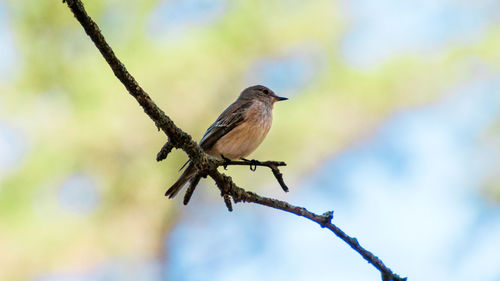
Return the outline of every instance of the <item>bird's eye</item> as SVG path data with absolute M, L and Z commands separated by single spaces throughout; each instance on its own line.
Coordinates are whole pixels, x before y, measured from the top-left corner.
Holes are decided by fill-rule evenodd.
M 270 92 L 266 89 L 263 90 L 264 94 L 268 95 L 269 93 Z

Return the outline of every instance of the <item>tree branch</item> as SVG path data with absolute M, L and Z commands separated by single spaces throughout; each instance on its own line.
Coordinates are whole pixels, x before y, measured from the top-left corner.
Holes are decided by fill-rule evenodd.
M 304 208 L 295 206 L 283 201 L 260 196 L 254 193 L 246 191 L 235 184 L 230 177 L 218 172 L 217 167 L 223 165 L 216 159 L 204 153 L 196 142 L 192 139 L 190 135 L 178 128 L 174 123 L 153 101 L 147 93 L 143 90 L 110 48 L 96 23 L 88 16 L 80 0 L 63 0 L 68 6 L 110 66 L 114 74 L 122 83 L 128 91 L 137 101 L 146 113 L 155 123 L 158 129 L 163 131 L 168 136 L 168 141 L 157 156 L 160 160 L 165 159 L 173 147 L 184 150 L 198 170 L 200 175 L 209 175 L 215 182 L 220 191 L 226 205 L 230 211 L 232 210 L 231 197 L 235 203 L 242 202 L 250 202 L 278 209 L 304 217 L 317 223 L 321 226 L 330 230 L 337 236 L 344 241 L 370 263 L 381 272 L 383 280 L 392 280 L 396 281 L 407 280 L 394 273 L 377 257 L 362 247 L 355 238 L 349 236 L 331 222 L 333 212 L 327 212 L 322 215 L 318 215 L 308 211 Z M 279 162 L 269 161 L 250 164 L 251 166 L 266 166 L 270 168 L 284 189 L 286 186 L 283 182 L 282 176 L 277 167 Z M 184 202 L 188 201 L 201 176 L 197 176 L 196 183 L 189 186 Z M 236 161 L 227 165 L 250 165 L 249 163 L 242 163 Z

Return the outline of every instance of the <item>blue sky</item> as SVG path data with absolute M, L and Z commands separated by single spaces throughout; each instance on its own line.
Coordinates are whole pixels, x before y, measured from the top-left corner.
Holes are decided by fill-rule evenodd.
M 403 55 L 438 55 L 450 46 L 470 45 L 481 38 L 487 27 L 498 22 L 498 15 L 500 11 L 500 2 L 494 0 L 468 1 L 443 0 L 439 1 L 429 0 L 415 1 L 379 0 L 355 0 L 351 1 L 344 1 L 344 14 L 350 24 L 342 43 L 342 58 L 348 64 L 354 67 L 365 69 L 376 67 L 391 58 Z

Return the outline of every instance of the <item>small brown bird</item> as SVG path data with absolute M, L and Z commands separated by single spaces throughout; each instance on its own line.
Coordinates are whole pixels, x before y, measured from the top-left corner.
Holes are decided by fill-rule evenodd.
M 244 89 L 240 95 L 217 119 L 207 130 L 200 141 L 200 146 L 206 153 L 219 159 L 226 158 L 231 160 L 243 158 L 247 156 L 251 153 L 259 146 L 266 136 L 272 124 L 272 110 L 275 102 L 280 101 L 287 100 L 287 98 L 278 96 L 272 91 L 266 87 L 261 85 L 257 85 Z M 172 198 L 177 194 L 184 185 L 194 177 L 196 173 L 196 169 L 194 165 L 188 161 L 189 165 L 177 181 L 166 191 L 165 196 Z

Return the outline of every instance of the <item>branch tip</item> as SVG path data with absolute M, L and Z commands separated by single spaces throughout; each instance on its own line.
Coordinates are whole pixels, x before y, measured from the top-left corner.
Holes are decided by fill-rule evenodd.
M 170 140 L 166 142 L 158 153 L 156 159 L 158 162 L 163 160 L 167 158 L 168 154 L 171 152 L 174 147 Z
M 230 197 L 228 194 L 224 194 L 223 197 L 225 204 L 229 212 L 232 212 L 233 210 Z
M 278 170 L 277 166 L 272 165 L 271 167 L 270 165 L 271 171 L 272 169 L 273 174 L 277 180 L 283 190 L 283 191 L 288 192 L 289 190 L 283 179 L 283 176 L 279 169 Z

